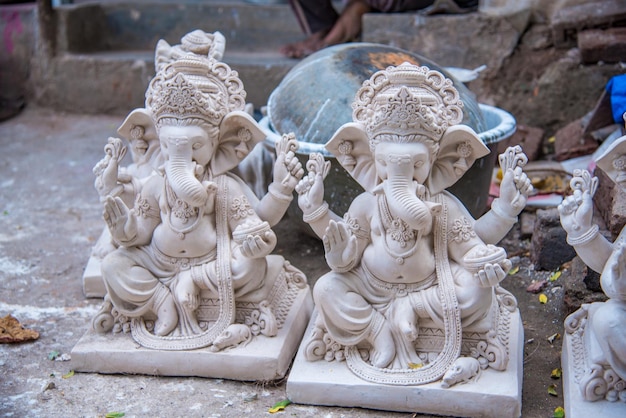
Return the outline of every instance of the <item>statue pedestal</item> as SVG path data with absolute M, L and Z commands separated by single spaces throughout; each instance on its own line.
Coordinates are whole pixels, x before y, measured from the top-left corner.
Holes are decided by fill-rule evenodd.
M 583 399 L 579 385 L 575 378 L 577 374 L 577 367 L 586 368 L 584 359 L 577 359 L 575 355 L 576 350 L 574 346 L 576 342 L 576 336 L 566 332 L 564 336 L 561 361 L 563 370 L 563 392 L 565 403 L 565 416 L 568 418 L 584 418 L 591 417 L 614 418 L 621 418 L 626 416 L 626 403 L 620 401 L 612 402 L 605 400 L 590 402 Z
M 256 336 L 246 345 L 242 345 L 215 353 L 207 348 L 183 351 L 173 351 L 146 349 L 135 342 L 130 334 L 98 334 L 91 329 L 80 339 L 71 352 L 72 364 L 74 371 L 119 374 L 141 374 L 165 376 L 195 376 L 249 381 L 272 380 L 284 377 L 301 340 L 313 307 L 313 303 L 310 290 L 308 286 L 299 292 L 282 326 L 275 337 Z
M 345 362 L 328 362 L 324 360 L 310 362 L 305 359 L 302 346 L 298 353 L 287 380 L 287 396 L 293 403 L 348 407 L 355 407 L 404 412 L 416 412 L 441 415 L 495 417 L 519 417 L 521 412 L 523 349 L 523 328 L 519 312 L 517 311 L 512 315 L 509 333 L 509 351 L 510 357 L 507 369 L 503 371 L 488 369 L 482 371 L 478 381 L 455 385 L 450 388 L 443 388 L 440 381 L 418 386 L 400 386 L 371 383 L 359 378 L 350 371 Z M 315 311 L 305 338 L 310 335 L 316 316 Z
M 89 298 L 102 298 L 106 295 L 106 291 L 103 279 L 101 273 L 101 260 L 91 254 L 83 274 L 83 291 L 85 296 Z

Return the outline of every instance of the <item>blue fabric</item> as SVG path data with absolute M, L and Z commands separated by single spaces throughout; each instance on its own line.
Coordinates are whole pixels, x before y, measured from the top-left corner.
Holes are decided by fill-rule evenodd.
M 626 73 L 621 75 L 615 76 L 610 79 L 606 86 L 606 91 L 609 93 L 613 118 L 614 122 L 621 125 L 624 124 L 623 114 L 626 112 Z

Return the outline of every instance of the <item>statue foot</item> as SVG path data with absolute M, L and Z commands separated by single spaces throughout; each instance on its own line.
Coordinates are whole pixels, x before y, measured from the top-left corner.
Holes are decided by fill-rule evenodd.
M 395 356 L 396 352 L 391 330 L 387 322 L 383 319 L 382 324 L 378 329 L 373 331 L 367 339 L 372 346 L 370 353 L 370 361 L 373 366 L 381 368 L 387 368 Z
M 178 322 L 178 316 L 173 298 L 170 294 L 160 305 L 155 312 L 157 316 L 154 327 L 154 333 L 159 336 L 164 336 L 170 333 L 176 326 Z

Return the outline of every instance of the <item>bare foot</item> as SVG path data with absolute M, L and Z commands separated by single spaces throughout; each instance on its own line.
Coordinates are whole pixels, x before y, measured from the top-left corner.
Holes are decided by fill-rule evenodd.
M 396 353 L 393 339 L 390 328 L 386 320 L 383 320 L 382 324 L 378 330 L 370 335 L 367 339 L 372 346 L 370 353 L 370 361 L 373 366 L 381 368 L 387 367 L 393 359 Z
M 284 55 L 291 58 L 303 58 L 323 48 L 324 46 L 323 40 L 328 31 L 325 30 L 323 31 L 317 32 L 306 39 L 302 41 L 285 45 L 280 48 L 280 52 Z

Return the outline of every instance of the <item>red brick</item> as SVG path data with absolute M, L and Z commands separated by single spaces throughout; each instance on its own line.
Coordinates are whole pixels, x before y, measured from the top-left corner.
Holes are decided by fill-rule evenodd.
M 576 45 L 576 39 L 579 32 L 583 30 L 597 28 L 604 29 L 614 27 L 625 26 L 626 22 L 626 1 L 622 0 L 600 0 L 563 8 L 555 12 L 551 19 L 552 32 L 555 46 L 560 47 L 570 47 Z
M 626 27 L 621 27 L 602 30 L 597 29 L 581 31 L 578 35 L 578 45 L 583 63 L 589 64 L 601 61 L 608 63 L 613 63 L 626 61 Z
M 583 136 L 583 125 L 580 119 L 579 119 L 558 130 L 555 136 L 555 158 L 557 161 L 561 161 L 576 157 L 590 154 L 598 148 L 598 142 L 588 136 Z

